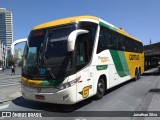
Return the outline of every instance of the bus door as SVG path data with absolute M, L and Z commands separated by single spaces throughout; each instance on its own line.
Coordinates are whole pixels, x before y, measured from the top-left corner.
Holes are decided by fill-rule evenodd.
M 92 87 L 92 80 L 93 82 L 92 78 L 93 74 L 92 76 L 92 66 L 91 68 L 88 64 L 90 61 L 90 56 L 88 54 L 88 43 L 86 37 L 86 35 L 82 35 L 78 36 L 76 43 L 76 52 L 75 59 L 76 57 L 76 61 L 75 65 L 76 63 L 77 78 L 81 77 L 80 78 L 80 79 L 77 84 L 77 99 L 78 101 L 86 98 L 90 96 L 90 93 L 91 95 L 93 90 Z

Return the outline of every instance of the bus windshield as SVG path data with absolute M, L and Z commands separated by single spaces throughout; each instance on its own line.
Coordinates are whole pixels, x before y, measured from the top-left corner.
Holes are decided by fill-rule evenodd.
M 68 53 L 67 48 L 67 42 L 68 36 L 74 29 L 75 31 L 75 26 L 63 26 L 65 27 L 54 28 L 49 30 L 48 33 L 48 38 L 46 47 L 45 52 L 45 56 L 47 64 L 52 65 L 56 63 L 62 62 L 65 57 L 66 57 Z
M 28 43 L 26 44 L 24 52 L 23 65 L 22 74 L 26 76 L 27 78 L 27 75 L 37 76 L 47 76 L 50 78 L 51 74 L 54 74 L 54 76 L 59 76 L 66 73 L 67 70 L 71 69 L 72 65 L 72 61 L 71 59 L 72 55 L 67 50 L 67 40 L 69 35 L 72 31 L 76 29 L 76 25 L 75 24 L 71 24 L 69 25 L 62 26 L 51 28 L 31 31 L 30 35 L 28 39 Z

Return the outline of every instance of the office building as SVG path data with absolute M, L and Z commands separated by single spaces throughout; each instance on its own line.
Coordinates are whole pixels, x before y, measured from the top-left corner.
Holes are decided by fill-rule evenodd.
M 0 41 L 1 39 L 6 46 L 7 47 L 7 51 L 8 55 L 10 55 L 11 43 L 12 45 L 13 39 L 13 25 L 12 12 L 8 10 L 7 10 L 4 8 L 0 8 Z
M 7 52 L 6 47 L 2 40 L 0 40 L 0 66 L 6 66 L 6 56 Z

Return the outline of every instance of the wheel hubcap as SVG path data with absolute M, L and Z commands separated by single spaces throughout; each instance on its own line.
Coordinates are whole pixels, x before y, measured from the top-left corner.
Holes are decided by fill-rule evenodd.
M 104 93 L 103 92 L 104 87 L 102 82 L 101 81 L 98 85 L 98 89 L 100 94 Z

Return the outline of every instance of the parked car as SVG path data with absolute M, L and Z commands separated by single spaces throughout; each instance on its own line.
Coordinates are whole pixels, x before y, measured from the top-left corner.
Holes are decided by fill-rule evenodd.
M 4 67 L 0 66 L 0 70 L 3 70 L 3 68 Z

